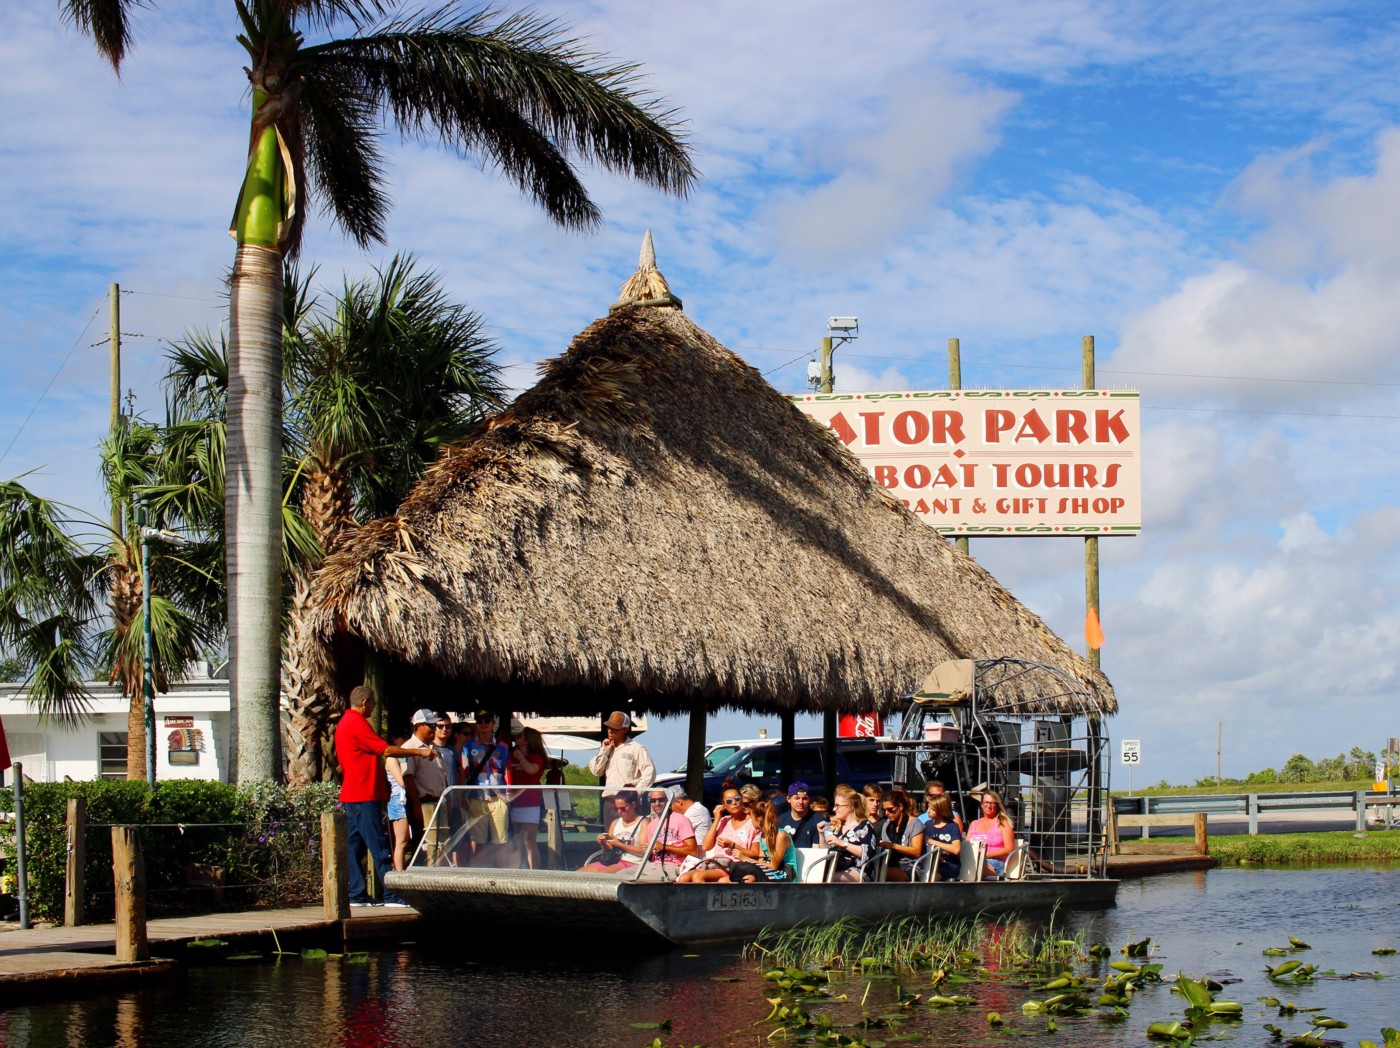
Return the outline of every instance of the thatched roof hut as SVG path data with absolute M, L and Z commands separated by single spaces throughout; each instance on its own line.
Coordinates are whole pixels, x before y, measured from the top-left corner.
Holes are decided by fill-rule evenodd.
M 640 269 L 624 286 L 620 302 L 575 338 L 565 354 L 542 365 L 540 380 L 466 443 L 445 449 L 395 515 L 361 526 L 328 560 L 315 578 L 311 627 L 352 673 L 372 651 L 426 696 L 510 697 L 508 708 L 589 714 L 628 699 L 642 712 L 665 713 L 725 707 L 756 710 L 889 709 L 917 686 L 932 666 L 952 658 L 1011 656 L 1052 663 L 1084 683 L 1104 713 L 1117 708 L 1110 684 L 980 566 L 882 492 L 847 449 L 770 386 L 761 374 L 692 323 L 656 268 L 648 236 Z

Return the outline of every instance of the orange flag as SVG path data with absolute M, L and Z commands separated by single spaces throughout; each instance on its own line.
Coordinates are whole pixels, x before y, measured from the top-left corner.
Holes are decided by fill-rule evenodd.
M 1094 651 L 1101 648 L 1105 640 L 1096 609 L 1091 607 L 1087 610 L 1085 625 L 1085 638 L 1087 646 Z

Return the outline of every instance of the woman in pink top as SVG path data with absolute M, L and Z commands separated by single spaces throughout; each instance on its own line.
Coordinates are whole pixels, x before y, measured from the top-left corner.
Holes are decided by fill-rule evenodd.
M 755 859 L 760 853 L 757 842 L 759 827 L 749 814 L 753 798 L 746 799 L 739 790 L 731 786 L 724 791 L 721 805 L 716 808 L 714 820 L 702 844 L 704 859 L 713 861 L 684 870 L 677 879 L 677 883 L 703 883 L 727 879 L 726 866 L 734 859 Z M 757 789 L 746 785 L 745 790 L 751 789 L 757 794 Z
M 973 841 L 983 841 L 986 846 L 986 870 L 994 876 L 1000 877 L 1004 871 L 1004 859 L 1015 848 L 1015 828 L 999 796 L 994 792 L 988 790 L 981 793 L 980 807 L 982 815 L 970 823 L 966 839 Z

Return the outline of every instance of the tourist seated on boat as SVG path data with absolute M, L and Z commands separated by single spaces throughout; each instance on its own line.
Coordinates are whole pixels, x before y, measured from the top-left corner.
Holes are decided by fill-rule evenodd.
M 780 827 L 792 840 L 793 845 L 798 848 L 818 846 L 817 823 L 823 818 L 812 810 L 808 785 L 801 781 L 795 781 L 788 787 L 786 811 L 780 813 Z
M 758 843 L 760 856 L 753 860 L 736 860 L 731 863 L 726 875 L 720 882 L 750 883 L 771 881 L 793 883 L 797 878 L 797 851 L 789 834 L 780 827 L 780 817 L 777 807 L 770 799 L 758 801 L 751 817 L 759 828 Z
M 715 810 L 712 824 L 702 843 L 703 857 L 696 857 L 694 862 L 684 862 L 676 883 L 698 883 L 717 882 L 726 876 L 726 867 L 736 859 L 754 859 L 761 854 L 755 841 L 760 830 L 750 815 L 753 803 L 762 797 L 757 788 L 750 784 L 743 788 L 753 792 L 747 799 L 741 790 L 731 786 L 723 791 L 721 803 Z
M 656 837 L 652 853 L 652 861 L 660 863 L 664 871 L 670 874 L 677 873 L 687 858 L 697 857 L 700 851 L 691 820 L 681 813 L 673 810 L 673 802 L 681 791 L 679 787 L 671 787 L 665 790 L 654 786 L 648 791 L 650 814 L 643 832 L 643 839 L 649 841 Z M 655 823 L 658 818 L 665 821 L 657 835 Z
M 831 851 L 836 852 L 835 866 L 831 878 L 832 882 L 858 882 L 862 880 L 861 867 L 866 863 L 873 851 L 874 832 L 867 818 L 863 795 L 843 783 L 836 788 L 830 821 L 819 825 L 822 835 L 822 843 Z
M 910 880 L 914 866 L 924 850 L 924 824 L 912 811 L 911 797 L 903 789 L 892 789 L 883 795 L 882 810 L 884 818 L 877 831 L 875 847 L 891 851 L 891 860 L 887 866 L 885 880 L 905 883 Z
M 995 877 L 1002 877 L 1005 867 L 1005 858 L 1015 847 L 1015 828 L 998 794 L 990 790 L 985 790 L 978 793 L 981 817 L 974 819 L 968 828 L 966 838 L 971 841 L 983 841 L 986 846 L 986 874 Z
M 609 828 L 597 836 L 598 847 L 605 854 L 579 868 L 579 872 L 619 873 L 637 867 L 645 853 L 648 841 L 645 831 L 647 821 L 639 811 L 639 796 L 635 791 L 623 789 L 615 793 L 611 799 L 616 817 Z
M 825 819 L 829 816 L 831 808 L 830 800 L 822 795 L 816 795 L 811 798 L 811 808 L 812 812 L 820 817 L 819 821 Z
M 874 783 L 865 785 L 862 789 L 867 820 L 878 837 L 885 819 L 882 808 L 884 792 L 880 786 Z
M 942 781 L 935 779 L 928 781 L 925 786 L 925 800 L 926 810 L 920 817 L 927 827 L 929 822 L 928 807 L 935 798 L 946 795 L 946 787 Z M 966 828 L 963 818 L 956 808 L 951 808 L 951 817 L 961 835 L 965 835 Z
M 962 834 L 954 819 L 951 798 L 944 794 L 929 799 L 924 832 L 925 841 L 928 849 L 940 852 L 935 879 L 942 881 L 953 881 L 959 878 L 961 868 Z
M 672 810 L 683 815 L 692 823 L 697 844 L 703 840 L 713 821 L 710 811 L 687 794 L 683 787 L 677 785 L 667 789 L 673 795 Z

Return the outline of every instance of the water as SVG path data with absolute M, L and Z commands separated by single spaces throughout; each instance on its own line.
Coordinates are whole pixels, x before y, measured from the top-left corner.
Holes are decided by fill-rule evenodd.
M 560 957 L 547 939 L 467 932 L 433 949 L 410 947 L 373 953 L 368 963 L 285 961 L 193 970 L 175 987 L 0 1011 L 0 1044 L 44 1048 L 61 1045 L 186 1046 L 475 1046 L 638 1046 L 658 1037 L 667 1045 L 771 1045 L 767 997 L 775 994 L 731 948 L 621 958 L 575 946 Z M 1379 1039 L 1381 1026 L 1400 1027 L 1400 956 L 1373 956 L 1373 948 L 1400 945 L 1400 869 L 1329 868 L 1303 870 L 1235 869 L 1173 874 L 1124 883 L 1116 910 L 1067 916 L 1069 924 L 1114 947 L 1149 936 L 1166 977 L 1181 971 L 1227 983 L 1219 996 L 1245 1004 L 1245 1022 L 1214 1025 L 1226 1039 L 1247 1045 L 1268 1043 L 1267 1021 L 1291 1036 L 1309 1029 L 1306 1017 L 1281 1018 L 1257 999 L 1270 994 L 1303 1007 L 1319 1006 L 1351 1026 L 1333 1035 L 1343 1044 Z M 1060 1046 L 1141 1045 L 1148 1022 L 1180 1019 L 1184 1002 L 1164 985 L 1144 989 L 1133 1001 L 1127 1019 L 1058 1018 L 1059 1033 L 1047 1036 L 1044 1017 L 1022 1015 L 1021 1002 L 1047 994 L 1013 983 L 981 983 L 966 990 L 978 999 L 977 1007 L 953 1011 L 916 1006 L 893 1028 L 851 1031 L 873 1042 L 967 1045 L 1027 1039 L 987 1027 L 985 1012 L 999 1010 L 1014 1030 Z M 849 998 L 805 1006 L 844 1025 L 862 1017 L 893 1014 L 898 990 L 928 993 L 928 976 L 871 979 L 837 977 L 832 990 Z M 1320 977 L 1311 985 L 1276 987 L 1264 976 L 1264 947 L 1285 945 L 1292 934 L 1314 947 L 1294 956 L 1338 973 L 1381 971 L 1385 980 Z M 635 1025 L 670 1020 L 670 1031 Z

